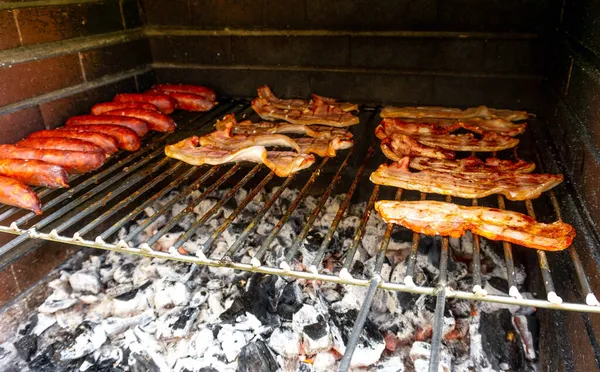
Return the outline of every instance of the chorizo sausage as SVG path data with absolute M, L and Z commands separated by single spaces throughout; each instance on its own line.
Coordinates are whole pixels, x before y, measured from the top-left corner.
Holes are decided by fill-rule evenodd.
M 176 101 L 172 98 L 166 94 L 150 93 L 124 93 L 118 94 L 114 97 L 114 102 L 143 102 L 150 103 L 154 105 L 163 113 L 167 115 L 171 114 L 175 110 L 176 106 Z
M 0 159 L 0 175 L 13 178 L 30 186 L 41 186 L 51 188 L 69 187 L 68 182 L 68 173 L 62 167 L 42 161 L 36 160 L 10 159 Z
M 182 92 L 164 92 L 176 101 L 176 108 L 186 111 L 205 112 L 211 110 L 217 103 L 213 101 L 208 100 L 201 96 L 195 94 Z
M 14 145 L 22 147 L 41 149 L 45 149 L 66 150 L 75 151 L 104 152 L 102 148 L 90 142 L 71 138 L 57 138 L 48 137 L 46 138 L 30 138 L 19 141 Z
M 19 181 L 9 177 L 0 176 L 0 203 L 12 206 L 14 206 L 30 210 L 39 215 L 42 214 L 40 201 L 37 195 L 30 187 Z
M 117 125 L 129 128 L 135 132 L 138 136 L 143 137 L 148 131 L 148 127 L 146 122 L 136 118 L 119 116 L 117 115 L 83 115 L 69 118 L 65 125 L 67 127 L 75 125 Z
M 119 148 L 129 151 L 137 151 L 141 145 L 140 137 L 132 130 L 126 127 L 115 125 L 73 125 L 75 126 L 58 128 L 57 131 L 64 131 L 73 130 L 85 132 L 92 132 L 105 134 L 110 136 L 117 141 Z
M 0 145 L 0 158 L 13 159 L 23 159 L 40 160 L 52 164 L 58 165 L 65 169 L 68 173 L 85 173 L 96 169 L 103 165 L 106 159 L 106 155 L 102 152 L 91 152 L 47 149 L 35 149 L 10 145 Z
M 176 127 L 175 121 L 170 117 L 159 112 L 141 109 L 122 109 L 118 110 L 107 112 L 108 115 L 120 115 L 124 116 L 137 118 L 143 120 L 148 124 L 148 128 L 155 131 L 162 132 L 171 132 L 175 131 Z
M 189 93 L 197 95 L 205 98 L 210 101 L 216 101 L 216 95 L 213 89 L 202 86 L 187 84 L 155 84 L 151 89 L 156 91 L 173 92 Z
M 89 142 L 101 147 L 107 155 L 111 155 L 117 152 L 119 148 L 119 145 L 116 139 L 109 135 L 104 133 L 80 131 L 64 129 L 65 130 L 44 130 L 32 133 L 26 138 L 69 138 L 78 139 Z
M 110 111 L 124 109 L 141 109 L 155 111 L 159 111 L 157 107 L 151 103 L 141 102 L 105 102 L 94 105 L 91 110 L 91 115 L 98 115 L 106 113 Z

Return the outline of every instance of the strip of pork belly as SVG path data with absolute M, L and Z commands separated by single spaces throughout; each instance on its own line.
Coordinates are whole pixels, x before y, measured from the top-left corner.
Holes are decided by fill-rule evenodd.
M 453 173 L 428 170 L 417 172 L 410 172 L 409 167 L 410 157 L 404 157 L 398 162 L 390 164 L 384 164 L 371 174 L 370 179 L 373 183 L 377 184 L 430 193 L 466 198 L 480 198 L 495 194 L 501 194 L 512 200 L 525 200 L 537 198 L 544 192 L 560 184 L 563 180 L 563 175 L 545 174 L 529 174 L 508 172 L 496 173 Z
M 501 109 L 492 109 L 485 106 L 474 107 L 463 110 L 456 108 L 437 107 L 433 106 L 431 107 L 384 107 L 379 115 L 383 118 L 390 118 L 397 117 L 418 119 L 427 118 L 454 119 L 482 118 L 487 119 L 501 119 L 509 121 L 515 121 L 526 120 L 530 115 L 524 111 L 517 111 Z
M 205 164 L 216 165 L 240 161 L 246 161 L 258 163 L 263 163 L 281 177 L 286 177 L 301 170 L 309 167 L 314 163 L 315 159 L 314 155 L 299 154 L 292 152 L 268 151 L 262 146 L 253 146 L 244 148 L 237 150 L 226 150 L 213 146 L 199 146 L 199 137 L 193 136 L 175 144 L 166 146 L 165 153 L 168 157 L 174 158 L 196 166 Z
M 277 146 L 290 148 L 299 153 L 301 152 L 300 146 L 292 139 L 290 137 L 280 134 L 248 135 L 231 135 L 231 127 L 226 127 L 225 129 L 212 132 L 199 138 L 200 145 L 205 146 L 212 146 L 227 150 L 236 150 L 252 146 L 275 147 Z
M 298 138 L 294 140 L 300 147 L 300 153 L 307 154 L 312 153 L 322 157 L 336 157 L 336 150 L 342 150 L 351 148 L 354 144 L 352 140 L 346 139 L 335 138 L 331 140 L 322 138 L 321 139 L 309 138 Z
M 276 108 L 268 103 L 268 101 L 259 97 L 252 100 L 252 107 L 262 119 L 270 121 L 281 120 L 296 124 L 312 125 L 316 124 L 327 125 L 335 127 L 346 127 L 359 124 L 359 118 L 348 112 L 332 112 L 326 108 L 320 107 L 316 109 L 291 109 L 289 110 Z
M 395 161 L 399 161 L 405 156 L 415 156 L 439 159 L 454 159 L 456 156 L 455 152 L 434 146 L 427 146 L 418 142 L 409 136 L 401 134 L 396 134 L 393 136 L 387 137 L 381 140 L 380 147 L 385 156 L 391 160 Z
M 510 160 L 502 160 L 494 157 L 485 159 L 485 162 L 474 156 L 472 156 L 458 160 L 436 159 L 421 157 L 415 157 L 411 158 L 409 166 L 413 169 L 422 170 L 433 170 L 442 172 L 457 173 L 476 173 L 485 174 L 501 172 L 530 173 L 535 169 L 535 164 L 520 159 L 516 161 Z
M 315 94 L 312 95 L 313 99 L 309 101 L 298 99 L 281 99 L 275 96 L 274 94 L 268 86 L 264 85 L 264 86 L 259 87 L 257 92 L 259 97 L 266 100 L 274 107 L 282 109 L 312 109 L 314 105 L 325 105 L 334 106 L 342 111 L 347 112 L 358 110 L 358 105 L 347 102 L 337 102 L 335 99 L 327 97 L 319 96 Z
M 517 124 L 499 119 L 482 119 L 478 118 L 470 119 L 453 120 L 447 119 L 413 119 L 391 118 L 384 118 L 378 126 L 375 131 L 376 136 L 380 139 L 395 133 L 400 133 L 408 135 L 432 135 L 447 134 L 455 131 L 461 128 L 483 135 L 487 133 L 494 133 L 513 137 L 524 132 L 527 123 Z
M 232 123 L 231 132 L 233 134 L 257 135 L 262 134 L 299 134 L 306 135 L 313 138 L 320 138 L 331 139 L 336 138 L 349 139 L 353 137 L 353 134 L 345 128 L 339 128 L 317 125 L 308 126 L 303 124 L 295 124 L 279 122 L 275 123 L 271 122 L 265 122 L 253 123 L 249 119 L 238 123 L 233 114 L 228 114 L 221 120 L 217 121 L 216 126 L 217 130 L 222 130 L 226 128 L 228 123 Z
M 531 248 L 552 251 L 559 251 L 569 247 L 576 234 L 574 229 L 571 225 L 561 222 L 556 222 L 549 224 L 540 223 L 528 216 L 516 212 L 483 207 L 467 207 L 445 202 L 429 201 L 401 202 L 384 200 L 375 203 L 375 209 L 386 222 L 399 224 L 416 232 L 431 235 L 451 236 L 457 238 L 463 235 L 467 230 L 491 240 L 498 240 L 505 241 Z
M 477 138 L 471 133 L 465 134 L 452 134 L 430 135 L 415 135 L 410 137 L 424 145 L 437 147 L 449 150 L 458 151 L 493 152 L 499 151 L 515 147 L 519 143 L 518 139 L 493 133 L 485 133 L 481 138 Z

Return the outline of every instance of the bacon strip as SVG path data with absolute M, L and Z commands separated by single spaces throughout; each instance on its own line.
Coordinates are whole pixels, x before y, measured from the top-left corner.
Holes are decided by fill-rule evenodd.
M 458 160 L 434 159 L 423 157 L 417 157 L 411 158 L 409 166 L 414 169 L 421 170 L 433 170 L 442 172 L 457 173 L 478 173 L 485 174 L 501 172 L 530 173 L 535 169 L 535 164 L 521 160 L 516 161 L 508 160 L 502 160 L 494 157 L 485 159 L 485 163 L 475 156 L 472 156 Z
M 462 128 L 482 135 L 488 132 L 500 134 L 513 137 L 524 132 L 527 124 L 525 123 L 516 124 L 502 119 L 487 119 L 477 118 L 453 120 L 447 119 L 412 119 L 390 118 L 384 118 L 376 129 L 376 134 L 379 139 L 397 133 L 409 135 L 424 134 L 446 134 Z
M 560 184 L 563 180 L 563 175 L 545 174 L 498 173 L 451 173 L 432 170 L 426 170 L 419 172 L 409 172 L 410 157 L 405 157 L 399 162 L 388 165 L 384 164 L 371 174 L 370 179 L 373 183 L 429 193 L 448 195 L 465 198 L 480 198 L 494 194 L 502 194 L 511 200 L 525 200 L 539 197 L 542 193 Z
M 294 140 L 300 147 L 300 153 L 307 154 L 312 153 L 324 157 L 336 157 L 336 150 L 342 150 L 351 148 L 354 144 L 352 140 L 346 139 L 335 138 L 331 140 L 322 138 L 321 139 L 309 138 L 298 138 Z
M 326 126 L 314 125 L 295 124 L 279 122 L 278 123 L 266 122 L 254 123 L 248 120 L 238 123 L 233 114 L 228 114 L 221 120 L 217 121 L 216 128 L 219 130 L 225 129 L 227 123 L 232 123 L 232 134 L 245 134 L 249 135 L 270 134 L 299 134 L 306 135 L 313 138 L 320 138 L 331 139 L 336 138 L 349 139 L 353 137 L 353 134 L 345 128 L 338 128 Z
M 347 102 L 337 102 L 335 99 L 321 96 L 314 94 L 312 95 L 313 99 L 309 101 L 298 99 L 281 99 L 275 96 L 268 86 L 265 85 L 258 88 L 258 97 L 266 100 L 271 105 L 276 108 L 287 110 L 294 109 L 298 110 L 307 109 L 311 109 L 316 105 L 327 105 L 338 108 L 342 111 L 347 112 L 358 110 L 358 105 Z
M 380 116 L 383 118 L 391 118 L 398 117 L 418 119 L 425 118 L 458 119 L 478 118 L 491 119 L 501 119 L 509 121 L 515 121 L 526 120 L 530 115 L 524 111 L 516 111 L 501 109 L 492 109 L 485 106 L 480 106 L 461 110 L 456 108 L 436 107 L 386 107 L 382 109 Z
M 401 134 L 396 134 L 396 135 L 382 139 L 380 145 L 382 151 L 386 157 L 394 161 L 398 161 L 405 156 L 417 156 L 440 159 L 454 159 L 456 155 L 455 152 L 435 146 L 426 146 L 418 142 L 409 136 Z
M 481 139 L 476 138 L 472 133 L 465 134 L 446 134 L 434 136 L 432 135 L 416 135 L 411 137 L 423 145 L 439 147 L 448 150 L 459 151 L 492 152 L 499 151 L 514 147 L 519 143 L 518 139 L 493 133 L 487 133 L 483 135 Z
M 467 230 L 491 240 L 501 240 L 531 248 L 552 251 L 558 251 L 569 247 L 576 234 L 574 228 L 570 225 L 559 221 L 549 224 L 539 223 L 532 218 L 516 212 L 484 207 L 467 207 L 449 203 L 430 201 L 400 202 L 396 201 L 379 201 L 375 203 L 375 208 L 386 222 L 399 224 L 416 232 L 431 235 L 451 236 L 457 238 L 463 235 Z
M 297 154 L 292 152 L 267 151 L 264 146 L 253 146 L 237 150 L 224 150 L 220 148 L 212 146 L 199 146 L 199 137 L 193 136 L 175 144 L 166 146 L 165 153 L 168 157 L 172 157 L 193 165 L 200 165 L 207 164 L 214 165 L 240 161 L 247 161 L 259 163 L 263 163 L 281 177 L 286 177 L 301 170 L 309 167 L 314 163 L 315 159 L 314 155 Z
M 300 147 L 294 140 L 284 135 L 278 134 L 256 135 L 231 135 L 231 124 L 227 124 L 225 129 L 212 132 L 199 138 L 200 145 L 205 146 L 212 146 L 220 148 L 224 150 L 237 150 L 251 146 L 280 146 L 294 149 L 300 154 Z
M 252 107 L 262 119 L 270 121 L 279 120 L 283 120 L 295 124 L 302 124 L 307 125 L 320 124 L 338 127 L 347 127 L 359 123 L 359 118 L 338 108 L 337 110 L 329 105 L 315 105 L 310 109 L 283 109 L 272 106 L 267 100 L 259 97 L 252 100 Z

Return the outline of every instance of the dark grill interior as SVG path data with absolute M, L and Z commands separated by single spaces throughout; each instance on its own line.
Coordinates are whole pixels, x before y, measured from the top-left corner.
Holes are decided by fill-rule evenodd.
M 585 274 L 580 277 L 572 253 L 548 254 L 550 272 L 538 268 L 538 257 L 515 257 L 525 263 L 539 299 L 545 299 L 544 275 L 551 274 L 556 291 L 566 303 L 586 303 L 586 279 L 593 294 L 600 292 L 598 244 L 600 157 L 600 139 L 598 97 L 600 90 L 597 19 L 600 9 L 594 2 L 437 0 L 372 2 L 357 0 L 340 3 L 318 0 L 293 0 L 277 2 L 234 0 L 218 1 L 175 0 L 171 1 L 58 1 L 49 4 L 39 1 L 0 3 L 0 143 L 12 143 L 33 131 L 60 126 L 69 117 L 87 112 L 94 103 L 111 100 L 115 93 L 146 90 L 155 82 L 184 82 L 214 87 L 220 97 L 253 98 L 259 85 L 268 84 L 279 97 L 307 97 L 311 92 L 375 106 L 393 103 L 465 107 L 478 105 L 528 110 L 536 114 L 518 151 L 526 160 L 534 160 L 547 171 L 565 174 L 565 183 L 555 190 L 563 219 L 575 226 L 578 233 L 574 246 Z M 169 168 L 173 161 L 163 159 L 161 138 L 144 152 L 122 155 L 98 172 L 99 178 L 79 177 L 67 193 L 43 191 L 45 200 L 59 200 L 54 206 L 46 201 L 47 214 L 34 220 L 6 207 L 0 210 L 1 225 L 19 218 L 19 228 L 28 228 L 36 221 L 48 221 L 38 231 L 72 237 L 78 231 L 86 240 L 108 230 L 113 223 L 142 205 L 144 198 L 183 175 L 201 175 L 186 165 Z M 540 360 L 549 370 L 590 370 L 600 359 L 597 337 L 598 314 L 541 310 Z M 22 238 L 13 239 L 14 235 L 0 235 L 4 288 L 0 295 L 0 303 L 5 306 L 73 252 L 74 247 Z M 376 145 L 371 159 L 361 168 L 371 142 L 375 111 L 361 110 L 361 123 L 368 136 L 358 141 L 334 189 L 321 179 L 332 180 L 347 152 L 327 162 L 307 193 L 347 192 L 357 179 L 354 200 L 367 202 L 374 192 L 366 177 L 383 159 Z M 139 194 L 139 200 L 121 204 L 114 215 L 103 215 L 129 192 L 118 181 L 134 177 L 144 178 L 148 169 L 163 178 Z M 206 132 L 216 118 L 230 111 L 251 112 L 243 101 L 225 101 L 207 115 L 177 117 Z M 536 217 L 542 221 L 553 221 L 557 213 L 548 195 L 534 202 Z M 314 173 L 304 172 L 288 184 L 300 190 Z M 234 187 L 251 168 L 244 167 L 221 187 Z M 262 167 L 244 187 L 249 190 L 268 176 Z M 107 195 L 108 190 L 124 192 L 112 200 L 88 199 L 93 195 Z M 129 169 L 126 174 L 113 173 L 130 159 L 141 167 Z M 186 128 L 165 140 L 170 143 L 189 134 Z M 223 167 L 204 181 L 213 182 L 229 168 Z M 524 204 L 507 203 L 507 208 L 528 212 Z M 383 187 L 379 197 L 394 198 L 394 192 Z M 285 181 L 274 178 L 264 182 L 267 188 Z M 71 207 L 79 198 L 86 200 L 77 209 Z M 569 329 L 566 335 L 553 329 Z M 82 211 L 90 204 L 99 208 Z M 111 178 L 113 185 L 99 182 Z M 51 214 L 65 206 L 64 213 Z M 403 197 L 420 197 L 406 192 Z M 101 237 L 108 242 L 110 233 Z

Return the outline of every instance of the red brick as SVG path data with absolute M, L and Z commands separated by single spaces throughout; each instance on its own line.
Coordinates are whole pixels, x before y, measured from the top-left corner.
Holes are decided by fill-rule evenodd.
M 20 45 L 19 37 L 16 25 L 12 11 L 5 10 L 7 11 L 0 11 L 0 28 L 2 31 L 0 34 L 0 50 L 12 48 L 17 47 Z
M 85 52 L 82 53 L 82 61 L 87 81 L 94 80 L 103 76 L 135 68 L 149 63 L 151 59 L 148 42 L 145 40 L 139 40 L 128 43 L 110 46 Z
M 7 67 L 0 68 L 0 105 L 2 106 L 80 83 L 83 81 L 80 68 L 79 60 L 77 55 L 65 55 L 41 60 L 23 63 Z
M 33 132 L 44 129 L 44 123 L 39 108 L 36 106 L 16 111 L 16 112 L 0 116 L 0 143 L 14 143 Z
M 17 283 L 12 272 L 12 268 L 10 264 L 0 271 L 0 307 L 4 305 L 15 297 L 20 291 Z
M 18 285 L 21 290 L 26 290 L 48 274 L 52 270 L 62 263 L 68 258 L 72 251 L 68 245 L 54 242 L 46 242 L 44 245 L 28 253 L 12 264 Z

